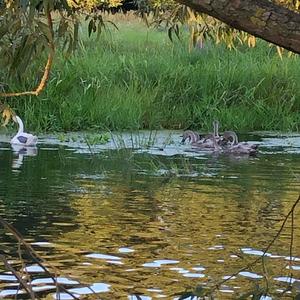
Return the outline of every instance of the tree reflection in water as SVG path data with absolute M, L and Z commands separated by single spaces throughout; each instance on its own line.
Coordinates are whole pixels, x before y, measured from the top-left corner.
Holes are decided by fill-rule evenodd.
M 46 269 L 50 263 L 57 269 L 57 275 L 63 287 L 78 297 L 87 294 L 93 297 L 92 289 L 104 298 L 151 297 L 178 298 L 206 293 L 215 286 L 214 296 L 223 299 L 251 292 L 264 293 L 268 281 L 268 294 L 277 296 L 286 290 L 288 278 L 297 286 L 299 276 L 297 268 L 300 260 L 296 253 L 292 255 L 290 250 L 291 227 L 294 235 L 293 249 L 299 248 L 300 232 L 298 226 L 287 223 L 276 242 L 269 248 L 285 217 L 288 213 L 299 192 L 299 181 L 292 174 L 300 175 L 299 159 L 296 155 L 282 154 L 275 155 L 263 154 L 256 158 L 238 160 L 225 156 L 216 157 L 206 156 L 200 158 L 168 157 L 159 157 L 146 154 L 135 154 L 130 149 L 102 153 L 97 156 L 75 153 L 65 148 L 50 147 L 44 150 L 40 149 L 37 157 L 26 157 L 18 172 L 11 172 L 12 152 L 2 151 L 0 155 L 1 168 L 0 173 L 0 215 L 22 234 L 25 240 L 45 261 Z M 23 262 L 19 260 L 19 252 L 14 240 L 2 229 L 2 254 L 13 268 L 18 271 L 26 266 L 36 291 L 47 285 L 38 295 L 44 297 L 55 292 L 57 286 L 46 280 L 49 276 L 37 268 L 36 263 L 23 248 L 22 252 Z M 0 291 L 4 293 L 10 289 L 9 282 L 17 284 L 16 278 L 10 278 L 3 265 L 3 272 L 0 276 Z M 299 212 L 295 210 L 288 218 L 294 217 L 294 223 Z

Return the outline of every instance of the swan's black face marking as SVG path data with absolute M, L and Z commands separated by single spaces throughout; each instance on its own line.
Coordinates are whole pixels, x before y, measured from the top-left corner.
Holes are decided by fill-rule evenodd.
M 26 144 L 26 143 L 28 139 L 26 137 L 22 136 L 18 136 L 17 138 L 20 143 Z

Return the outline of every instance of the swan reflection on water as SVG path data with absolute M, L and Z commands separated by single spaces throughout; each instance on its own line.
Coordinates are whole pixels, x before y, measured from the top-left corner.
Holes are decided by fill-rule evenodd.
M 12 165 L 12 169 L 18 169 L 22 166 L 24 158 L 24 156 L 35 156 L 38 154 L 38 150 L 37 147 L 33 146 L 29 146 L 27 147 L 23 145 L 13 144 L 11 144 L 11 145 L 14 155 L 17 157 L 13 158 Z

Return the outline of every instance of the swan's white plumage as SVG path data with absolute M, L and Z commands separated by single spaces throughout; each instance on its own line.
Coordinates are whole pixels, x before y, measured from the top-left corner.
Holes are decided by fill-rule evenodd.
M 13 120 L 18 123 L 19 127 L 17 134 L 10 140 L 11 144 L 27 146 L 34 146 L 37 144 L 37 140 L 38 140 L 37 136 L 27 133 L 24 132 L 24 126 L 22 121 L 20 117 L 19 116 L 15 116 L 14 115 Z

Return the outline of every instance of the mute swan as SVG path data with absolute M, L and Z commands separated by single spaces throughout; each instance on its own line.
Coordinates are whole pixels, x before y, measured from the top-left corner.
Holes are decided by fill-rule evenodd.
M 226 141 L 230 141 L 231 143 L 231 145 L 235 145 L 239 144 L 246 145 L 254 149 L 257 149 L 258 145 L 257 144 L 253 144 L 245 142 L 241 142 L 239 143 L 237 135 L 234 131 L 225 131 L 223 134 L 222 140 Z
M 237 154 L 247 154 L 252 155 L 256 154 L 258 146 L 258 145 L 245 142 L 238 142 L 238 138 L 235 132 L 233 131 L 226 131 L 223 133 L 222 142 L 226 142 L 224 149 L 226 153 L 227 152 Z M 228 145 L 230 146 L 226 145 L 228 141 L 231 143 Z
M 220 139 L 219 132 L 219 122 L 217 121 L 213 121 L 213 133 L 204 136 L 203 140 L 201 140 L 197 143 L 191 145 L 202 149 L 210 150 L 214 149 L 214 139 L 218 144 Z
M 184 144 L 187 139 L 190 143 L 192 147 L 195 147 L 199 149 L 203 149 L 210 148 L 210 144 L 209 146 L 204 139 L 202 139 L 200 135 L 196 132 L 189 130 L 185 131 L 184 132 L 182 138 L 182 139 L 181 143 Z
M 214 122 L 213 120 L 213 133 L 207 134 L 204 138 L 203 143 L 206 143 L 208 147 L 213 148 L 214 148 L 214 144 L 213 139 L 215 139 L 217 143 L 218 143 L 220 139 L 219 132 L 219 121 L 215 120 Z
M 242 154 L 255 155 L 257 152 L 257 148 L 253 148 L 245 143 L 239 143 L 236 145 L 234 145 L 229 148 L 226 149 L 225 152 L 235 154 Z
M 213 122 L 213 126 L 214 134 L 213 134 L 216 139 L 220 138 L 219 137 L 219 123 L 220 125 L 219 121 L 215 120 Z
M 187 130 L 183 132 L 181 144 L 182 142 L 182 144 L 187 140 L 191 143 L 195 143 L 199 141 L 200 141 L 201 138 L 199 134 L 198 133 L 191 130 Z
M 27 147 L 23 145 L 15 144 L 11 144 L 13 152 L 17 157 L 13 159 L 12 165 L 12 169 L 18 169 L 22 166 L 24 158 L 24 156 L 36 156 L 37 154 L 37 147 L 33 146 L 31 147 Z
M 188 130 L 184 132 L 182 138 L 183 136 L 181 143 L 184 144 L 184 143 L 187 139 L 190 143 L 192 147 L 195 147 L 199 149 L 204 149 L 211 148 L 210 142 L 208 139 L 208 143 L 206 140 L 202 139 L 200 135 L 196 132 L 189 130 Z
M 214 132 L 203 137 L 203 138 L 197 133 L 190 130 L 184 132 L 182 142 L 183 144 L 187 139 L 191 143 L 192 147 L 204 150 L 210 150 L 215 152 L 224 153 L 237 154 L 242 154 L 255 155 L 257 152 L 258 145 L 245 142 L 239 142 L 237 135 L 234 131 L 225 131 L 221 137 L 219 134 L 219 122 L 214 120 L 213 125 Z
M 213 139 L 216 139 L 218 143 L 220 138 L 219 135 L 219 122 L 214 120 L 213 125 L 214 134 L 209 134 L 202 138 L 201 137 L 198 133 L 190 130 L 188 130 L 183 133 L 183 137 L 182 142 L 183 143 L 188 139 L 192 146 L 193 147 L 200 149 L 210 150 L 214 148 L 214 144 Z
M 35 146 L 37 142 L 38 137 L 28 133 L 25 133 L 24 130 L 24 126 L 22 121 L 20 117 L 18 116 L 13 116 L 13 121 L 17 123 L 18 123 L 19 127 L 17 134 L 11 139 L 10 143 L 13 144 L 21 145 L 26 146 Z

